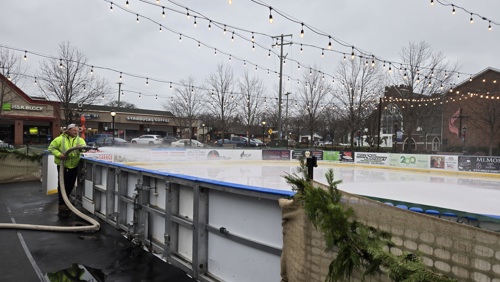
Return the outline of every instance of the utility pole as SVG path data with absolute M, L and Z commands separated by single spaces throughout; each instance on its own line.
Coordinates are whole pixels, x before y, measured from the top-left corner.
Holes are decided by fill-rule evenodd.
M 284 124 L 285 132 L 285 139 L 288 140 L 288 134 L 287 130 L 288 122 L 288 96 L 292 93 L 289 92 L 285 93 L 285 94 L 287 98 L 286 99 L 286 105 L 285 122 L 285 126 Z
M 121 107 L 120 103 L 121 89 L 122 82 L 118 82 L 118 94 L 117 107 L 119 108 Z
M 274 39 L 278 40 L 280 40 L 280 43 L 276 42 L 276 46 L 279 45 L 280 47 L 280 63 L 279 84 L 279 88 L 278 109 L 278 136 L 279 140 L 282 140 L 282 123 L 281 119 L 282 113 L 282 81 L 283 61 L 285 56 L 283 56 L 283 45 L 291 45 L 292 43 L 290 39 L 290 42 L 284 42 L 284 37 L 292 37 L 292 35 L 285 35 L 281 34 L 283 35 L 271 37 Z

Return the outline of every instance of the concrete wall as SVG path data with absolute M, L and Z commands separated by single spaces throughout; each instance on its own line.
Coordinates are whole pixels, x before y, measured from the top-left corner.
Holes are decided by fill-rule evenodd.
M 500 282 L 500 234 L 451 221 L 393 207 L 374 201 L 350 194 L 344 193 L 345 204 L 354 208 L 358 221 L 376 228 L 391 233 L 395 246 L 390 249 L 392 253 L 398 255 L 405 251 L 419 254 L 422 258 L 424 263 L 433 271 L 447 275 L 461 281 Z M 283 243 L 282 270 L 282 281 L 324 281 L 328 270 L 328 265 L 336 255 L 332 253 L 325 253 L 325 243 L 320 232 L 315 229 L 307 219 L 302 208 L 288 200 L 281 200 L 283 215 Z M 365 279 L 365 281 L 391 281 L 385 274 Z M 361 273 L 355 272 L 351 281 L 361 281 Z

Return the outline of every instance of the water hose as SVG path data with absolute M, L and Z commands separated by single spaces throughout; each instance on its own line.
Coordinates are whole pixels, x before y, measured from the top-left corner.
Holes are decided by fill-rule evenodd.
M 68 208 L 77 215 L 77 216 L 91 224 L 90 226 L 59 226 L 37 225 L 30 224 L 8 223 L 0 223 L 0 229 L 16 229 L 37 230 L 44 231 L 67 232 L 78 232 L 82 231 L 91 232 L 97 232 L 100 228 L 100 224 L 94 219 L 83 213 L 73 206 L 67 196 L 64 181 L 64 160 L 61 160 L 61 163 L 59 167 L 59 185 L 63 199 Z M 80 150 L 88 148 L 80 145 L 67 150 L 65 153 L 67 156 L 71 152 L 75 150 Z

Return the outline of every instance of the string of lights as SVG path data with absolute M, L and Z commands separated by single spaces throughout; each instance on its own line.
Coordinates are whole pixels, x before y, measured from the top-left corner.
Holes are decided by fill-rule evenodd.
M 328 38 L 328 47 L 330 47 L 332 40 L 342 46 L 351 48 L 351 58 L 357 56 L 363 59 L 371 59 L 374 61 L 381 62 L 385 64 L 398 65 L 402 68 L 409 68 L 410 66 L 400 62 L 395 61 L 387 60 L 375 55 L 365 51 L 362 49 L 351 44 L 346 43 L 331 35 L 327 33 L 323 32 L 316 28 L 310 25 L 283 12 L 278 9 L 260 1 L 256 0 L 249 0 L 256 4 L 270 9 L 270 10 L 275 12 L 284 18 L 294 23 L 301 25 L 300 36 L 304 38 L 304 28 L 306 28 L 312 32 L 318 35 L 323 36 Z M 451 74 L 456 74 L 459 78 L 460 74 L 465 75 L 472 76 L 472 74 L 453 71 L 442 69 L 436 69 L 436 71 L 445 71 Z M 489 29 L 491 29 L 491 23 L 497 25 L 497 22 L 490 21 Z M 315 48 L 320 49 L 324 49 L 323 47 L 309 46 Z M 344 58 L 347 52 L 342 52 L 344 54 Z M 357 51 L 360 55 L 355 54 Z M 481 18 L 485 19 L 484 17 Z M 301 50 L 302 52 L 302 45 Z
M 177 3 L 172 0 L 167 1 L 186 10 L 186 15 L 190 15 L 197 14 L 199 17 L 212 23 L 222 29 L 222 25 L 225 34 L 229 29 L 227 28 L 238 30 L 252 34 L 251 40 L 249 40 L 244 36 L 239 36 L 245 40 L 250 41 L 251 41 L 254 45 L 254 35 L 257 34 L 266 36 L 272 39 L 276 38 L 276 36 L 272 36 L 264 33 L 252 31 L 233 26 L 211 19 L 196 11 L 190 8 Z M 397 69 L 399 64 L 399 70 L 406 78 L 406 69 L 411 67 L 402 63 L 391 61 L 381 60 L 372 54 L 367 56 L 365 55 L 356 55 L 354 50 L 360 50 L 351 45 L 343 44 L 345 46 L 349 46 L 351 50 L 350 58 L 353 60 L 357 57 L 361 60 L 365 60 L 367 66 L 368 65 L 375 66 L 376 61 L 383 63 L 384 70 L 388 64 L 388 73 L 391 74 L 393 65 Z M 329 51 L 344 55 L 342 56 L 345 61 L 348 53 L 338 51 L 334 49 L 331 49 L 332 44 L 331 42 L 333 37 L 329 36 L 329 42 L 326 48 L 317 46 L 310 44 L 301 43 L 300 46 L 300 52 L 303 52 L 304 46 L 321 50 L 321 56 L 324 57 L 325 53 Z M 297 64 L 297 70 L 299 71 L 305 68 L 309 68 L 311 74 L 313 70 L 319 73 L 324 79 L 325 75 L 331 79 L 334 84 L 336 77 L 332 75 L 319 70 L 304 66 L 303 64 L 293 59 L 288 59 Z M 467 74 L 455 71 L 444 70 L 445 73 L 456 74 L 459 79 L 461 74 L 472 76 L 472 74 Z M 161 6 L 156 4 L 143 0 L 139 1 L 152 5 Z M 326 34 L 318 31 L 311 27 L 308 27 L 313 30 L 317 33 L 326 36 Z M 433 77 L 426 77 L 429 83 L 429 86 L 432 85 L 431 81 Z M 443 80 L 437 80 L 436 83 L 443 85 Z M 171 10 L 177 13 L 185 14 L 183 12 L 172 9 Z M 296 42 L 291 41 L 287 43 L 298 45 Z M 444 71 L 439 69 L 432 69 L 432 71 Z M 285 76 L 290 82 L 290 76 L 285 75 Z M 269 6 L 271 14 L 274 8 L 270 7 Z M 269 58 L 271 54 L 271 50 L 269 50 L 268 56 Z M 300 80 L 292 79 L 297 81 L 297 84 L 300 84 Z M 278 47 L 278 41 L 273 45 Z M 258 46 L 264 49 L 268 50 L 260 45 Z M 272 52 L 275 55 L 279 57 L 277 53 Z M 283 59 L 283 65 L 287 62 Z M 338 39 L 334 42 L 340 42 Z M 279 12 L 280 15 L 285 13 Z M 274 74 L 278 74 L 275 70 Z M 272 15 L 269 16 L 272 20 Z M 253 1 L 251 1 L 257 3 L 259 2 Z M 422 68 L 424 71 L 426 68 Z M 268 74 L 270 73 L 268 68 Z M 287 15 L 288 18 L 291 17 Z
M 451 7 L 452 9 L 452 14 L 455 15 L 457 9 L 463 11 L 469 15 L 470 15 L 470 19 L 469 21 L 470 23 L 474 23 L 474 16 L 488 23 L 488 30 L 491 31 L 492 29 L 492 24 L 498 26 L 500 25 L 499 23 L 487 18 L 469 10 L 457 5 L 452 3 L 448 3 L 447 1 L 435 0 L 430 0 L 430 6 L 434 5 L 435 2 L 444 6 Z

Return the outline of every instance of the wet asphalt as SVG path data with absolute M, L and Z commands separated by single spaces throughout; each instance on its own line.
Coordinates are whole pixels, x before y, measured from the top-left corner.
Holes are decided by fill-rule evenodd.
M 121 232 L 110 225 L 97 220 L 101 223 L 101 229 L 95 233 L 85 232 L 58 232 L 31 230 L 9 229 L 0 229 L 0 281 L 12 282 L 47 281 L 62 281 L 60 277 L 69 276 L 81 279 L 76 281 L 139 281 L 144 282 L 151 281 L 162 281 L 191 282 L 196 280 L 189 277 L 181 270 L 168 264 L 161 259 L 126 239 Z M 80 226 L 89 224 L 73 215 L 66 219 L 60 219 L 57 215 L 57 195 L 48 195 L 43 191 L 41 181 L 0 184 L 0 223 L 16 223 L 57 226 Z

